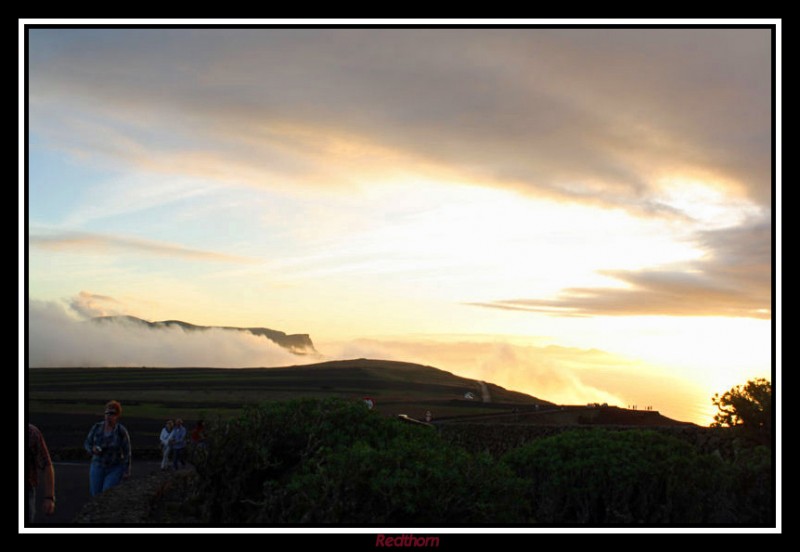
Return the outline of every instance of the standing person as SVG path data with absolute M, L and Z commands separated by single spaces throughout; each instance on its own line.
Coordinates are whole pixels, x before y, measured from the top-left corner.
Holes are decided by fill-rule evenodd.
M 169 440 L 170 446 L 173 452 L 173 466 L 175 470 L 177 470 L 179 461 L 184 468 L 186 464 L 185 456 L 186 438 L 187 429 L 183 425 L 182 419 L 178 418 L 175 421 L 175 425 L 170 435 Z
M 205 450 L 206 444 L 205 426 L 203 420 L 199 420 L 193 428 L 190 435 L 191 443 L 192 447 L 190 455 L 190 462 L 194 464 L 200 461 Z
M 191 440 L 194 445 L 201 447 L 205 445 L 205 426 L 203 420 L 199 420 L 196 424 L 192 430 L 191 435 Z
M 164 427 L 161 431 L 160 440 L 162 451 L 161 471 L 166 470 L 168 467 L 171 448 L 169 442 L 169 437 L 174 425 L 172 420 L 167 420 Z
M 94 496 L 116 485 L 130 476 L 131 464 L 131 445 L 128 431 L 118 420 L 122 412 L 121 404 L 117 401 L 110 401 L 105 405 L 104 420 L 97 423 L 92 427 L 84 443 L 84 447 L 92 456 L 90 468 L 90 493 Z
M 39 429 L 32 424 L 28 424 L 26 436 L 26 519 L 27 523 L 33 523 L 36 511 L 36 492 L 39 481 L 39 475 L 41 471 L 45 495 L 42 499 L 42 509 L 46 515 L 53 515 L 55 508 L 55 500 L 54 487 L 55 481 L 54 470 L 46 443 Z

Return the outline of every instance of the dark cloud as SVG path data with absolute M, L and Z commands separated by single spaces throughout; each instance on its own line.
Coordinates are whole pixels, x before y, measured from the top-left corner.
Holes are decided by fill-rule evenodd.
M 245 170 L 300 175 L 330 172 L 329 158 L 320 165 L 313 136 L 343 136 L 396 151 L 425 163 L 449 167 L 471 180 L 513 187 L 527 193 L 621 208 L 647 213 L 675 213 L 658 199 L 655 181 L 661 175 L 679 173 L 699 175 L 768 206 L 771 195 L 771 37 L 769 29 L 248 29 L 32 30 L 31 35 L 31 130 L 52 133 L 62 124 L 73 142 L 92 152 L 115 147 L 99 133 L 75 132 L 74 119 L 110 126 L 127 140 L 113 151 L 117 155 L 151 160 L 165 153 L 227 158 Z M 274 186 L 277 179 L 263 177 L 261 184 Z
M 766 319 L 771 318 L 772 278 L 771 226 L 767 221 L 760 220 L 739 227 L 701 232 L 697 236 L 697 242 L 708 254 L 700 260 L 678 268 L 663 268 L 634 271 L 606 270 L 601 272 L 628 285 L 623 288 L 567 288 L 554 299 L 526 298 L 470 303 L 475 306 L 552 314 L 561 316 L 628 315 L 711 316 L 744 317 Z

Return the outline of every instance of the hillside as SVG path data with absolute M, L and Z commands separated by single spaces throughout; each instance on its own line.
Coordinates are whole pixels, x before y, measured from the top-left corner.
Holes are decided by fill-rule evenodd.
M 90 320 L 95 323 L 112 324 L 134 324 L 144 326 L 155 330 L 178 327 L 186 331 L 206 331 L 212 329 L 217 329 L 248 332 L 254 335 L 264 337 L 295 354 L 313 354 L 317 352 L 308 334 L 287 334 L 281 331 L 260 327 L 205 326 L 197 325 L 177 320 L 171 320 L 151 322 L 132 316 L 113 316 L 95 317 Z
M 661 417 L 657 412 L 641 412 L 615 408 L 563 407 L 533 396 L 505 389 L 493 384 L 461 377 L 437 368 L 410 363 L 380 360 L 355 359 L 296 366 L 236 369 L 202 368 L 35 368 L 27 370 L 28 420 L 40 426 L 54 447 L 80 447 L 91 424 L 102 418 L 102 404 L 113 398 L 121 401 L 124 409 L 122 421 L 136 436 L 141 447 L 157 447 L 158 435 L 164 419 L 181 417 L 191 425 L 197 420 L 231 416 L 248 404 L 305 397 L 315 398 L 334 397 L 360 401 L 367 397 L 373 398 L 377 411 L 388 416 L 404 415 L 422 420 L 429 411 L 435 423 L 513 424 L 536 425 L 671 425 L 678 422 Z
M 492 403 L 481 402 L 481 383 L 436 368 L 409 363 L 362 359 L 286 367 L 229 369 L 209 368 L 45 368 L 28 370 L 28 418 L 54 439 L 54 446 L 80 446 L 90 425 L 101 418 L 102 405 L 111 398 L 121 401 L 124 409 L 122 419 L 140 443 L 158 445 L 157 435 L 165 418 L 181 417 L 192 425 L 196 419 L 234 416 L 244 405 L 272 401 L 308 397 L 312 398 L 335 397 L 359 401 L 371 396 L 379 413 L 391 416 L 402 414 L 421 419 L 430 410 L 436 418 L 500 412 L 518 406 L 549 405 L 547 401 L 487 384 L 493 396 Z

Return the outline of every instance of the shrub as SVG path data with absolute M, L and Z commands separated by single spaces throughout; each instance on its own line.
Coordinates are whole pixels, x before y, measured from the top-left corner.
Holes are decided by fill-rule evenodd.
M 712 455 L 701 455 L 689 443 L 651 431 L 639 430 L 614 431 L 593 429 L 566 432 L 530 443 L 505 455 L 503 460 L 517 475 L 527 480 L 527 499 L 538 522 L 550 524 L 648 524 L 652 525 L 671 524 L 691 525 L 731 521 L 717 506 L 726 498 L 726 479 L 722 459 Z
M 772 450 L 764 446 L 737 448 L 735 460 L 726 466 L 730 488 L 731 504 L 731 512 L 737 524 L 763 526 L 774 526 L 775 520 L 775 476 L 773 468 Z
M 442 442 L 432 429 L 408 424 L 371 412 L 360 402 L 349 402 L 338 399 L 316 400 L 307 399 L 247 408 L 239 418 L 212 427 L 209 433 L 209 447 L 205 461 L 198 466 L 197 493 L 204 519 L 211 523 L 279 525 L 286 524 L 347 525 L 406 524 L 430 525 L 476 523 L 484 524 L 511 523 L 523 520 L 522 488 L 518 479 L 504 466 L 500 466 L 488 456 L 471 454 L 461 448 Z
M 704 454 L 685 441 L 650 430 L 613 431 L 597 428 L 569 431 L 531 442 L 504 455 L 499 462 L 486 454 L 476 454 L 441 440 L 433 429 L 404 423 L 369 410 L 360 402 L 308 399 L 251 406 L 235 419 L 214 424 L 209 431 L 207 454 L 197 466 L 198 477 L 190 499 L 205 523 L 233 525 L 442 526 L 505 526 L 518 524 L 567 525 L 693 525 L 726 524 L 767 526 L 774 521 L 774 480 L 771 451 L 763 447 L 739 446 L 730 462 L 715 454 Z

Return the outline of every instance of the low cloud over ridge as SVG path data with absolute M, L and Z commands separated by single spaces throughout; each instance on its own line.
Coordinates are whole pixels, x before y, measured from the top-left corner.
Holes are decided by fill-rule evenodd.
M 123 366 L 178 367 L 212 367 L 227 368 L 284 366 L 314 362 L 313 358 L 294 355 L 267 339 L 244 332 L 214 328 L 202 331 L 186 331 L 176 326 L 152 330 L 141 324 L 97 324 L 72 317 L 62 305 L 54 302 L 30 301 L 28 312 L 28 367 L 100 367 Z

